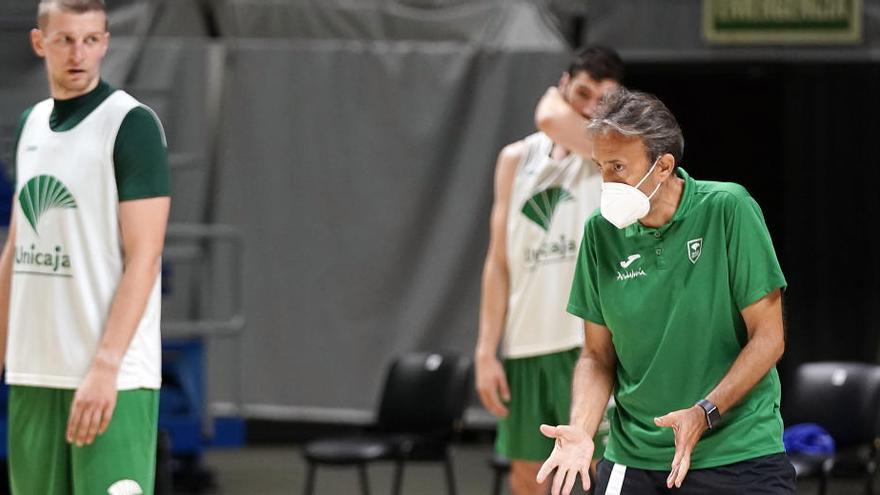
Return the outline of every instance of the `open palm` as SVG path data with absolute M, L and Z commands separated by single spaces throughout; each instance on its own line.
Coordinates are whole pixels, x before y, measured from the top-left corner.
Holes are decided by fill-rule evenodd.
M 551 426 L 547 425 L 541 425 L 540 430 L 544 435 L 555 440 L 554 448 L 549 457 L 542 466 L 537 476 L 537 481 L 542 484 L 555 469 L 556 473 L 551 488 L 552 495 L 569 495 L 574 485 L 578 473 L 580 473 L 584 491 L 590 488 L 589 468 L 594 449 L 594 444 L 591 437 L 581 430 L 568 425 Z

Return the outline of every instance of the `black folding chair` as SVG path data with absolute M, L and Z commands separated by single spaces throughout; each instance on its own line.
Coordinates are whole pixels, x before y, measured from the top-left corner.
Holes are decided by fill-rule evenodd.
M 363 436 L 312 441 L 305 446 L 303 454 L 309 464 L 303 493 L 310 495 L 314 492 L 316 473 L 318 465 L 354 466 L 358 469 L 361 491 L 365 495 L 369 494 L 368 464 L 377 461 L 391 461 L 395 463 L 392 493 L 397 495 L 401 493 L 404 466 L 407 461 L 430 461 L 443 462 L 449 495 L 456 495 L 455 479 L 450 448 L 450 441 L 460 425 L 469 393 L 471 369 L 471 359 L 459 355 L 419 352 L 407 354 L 395 360 L 390 367 L 385 381 L 376 423 Z

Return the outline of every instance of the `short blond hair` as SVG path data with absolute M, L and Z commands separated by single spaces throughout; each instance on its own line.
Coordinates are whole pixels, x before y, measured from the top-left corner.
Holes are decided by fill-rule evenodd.
M 107 12 L 104 0 L 40 0 L 38 7 L 37 20 L 37 24 L 40 29 L 44 28 L 48 22 L 50 8 L 54 6 L 64 11 L 79 13 L 98 11 L 106 13 Z

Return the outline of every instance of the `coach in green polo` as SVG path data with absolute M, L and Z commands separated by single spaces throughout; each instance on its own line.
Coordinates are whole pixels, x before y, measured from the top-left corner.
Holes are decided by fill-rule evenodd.
M 780 384 L 775 364 L 784 351 L 781 292 L 786 286 L 760 207 L 740 184 L 695 180 L 680 167 L 684 140 L 674 116 L 655 96 L 623 89 L 607 96 L 587 129 L 593 141 L 593 159 L 604 175 L 600 209 L 587 221 L 567 310 L 585 321 L 586 343 L 575 370 L 570 425 L 542 426 L 544 434 L 556 439 L 556 447 L 537 476 L 541 482 L 555 470 L 552 493 L 569 493 L 579 472 L 586 490 L 589 481 L 585 474 L 593 449 L 592 439 L 612 390 L 617 404 L 606 454 L 598 469 L 595 493 L 608 495 L 669 493 L 684 494 L 795 494 L 794 470 L 784 453 L 780 412 Z

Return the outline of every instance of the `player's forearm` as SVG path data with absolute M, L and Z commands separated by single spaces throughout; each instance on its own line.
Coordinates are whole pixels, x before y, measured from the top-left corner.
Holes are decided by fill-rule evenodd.
M 124 272 L 114 297 L 99 347 L 93 362 L 93 367 L 117 373 L 125 354 L 138 328 L 160 270 L 161 262 L 160 254 L 137 256 L 126 260 Z
M 509 281 L 506 267 L 501 262 L 493 260 L 491 254 L 485 265 L 483 272 L 480 311 L 479 335 L 475 353 L 477 357 L 495 356 L 502 336 L 507 309 L 509 288 Z
M 571 413 L 569 422 L 571 426 L 581 429 L 590 437 L 594 436 L 601 421 L 614 385 L 615 377 L 614 364 L 604 362 L 596 356 L 586 351 L 579 357 L 573 373 Z
M 11 227 L 0 257 L 0 369 L 1 371 L 5 363 L 9 318 L 9 310 L 11 291 L 11 283 L 14 252 L 14 232 Z
M 765 328 L 757 329 L 723 378 L 707 397 L 718 409 L 722 415 L 728 411 L 746 395 L 775 365 L 782 356 L 784 349 L 784 336 L 781 322 L 767 322 Z
M 591 158 L 592 147 L 587 137 L 586 128 L 588 121 L 585 117 L 578 113 L 566 102 L 557 88 L 553 87 L 548 89 L 537 105 L 535 113 L 535 123 L 537 128 L 549 136 L 551 140 L 565 148 L 587 159 Z

